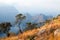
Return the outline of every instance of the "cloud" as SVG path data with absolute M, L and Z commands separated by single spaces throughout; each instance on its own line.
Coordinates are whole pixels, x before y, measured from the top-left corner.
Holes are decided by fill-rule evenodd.
M 4 4 L 13 5 L 14 4 L 18 1 L 16 0 L 0 0 L 0 5 L 1 3 Z
M 29 7 L 38 7 L 51 8 L 60 8 L 60 0 L 0 0 L 0 3 L 8 4 L 13 5 L 13 4 L 17 6 L 21 6 L 26 7 L 24 6 Z
M 18 3 L 17 1 L 15 7 L 16 5 L 17 9 L 22 10 L 20 9 L 24 10 L 28 10 L 26 11 L 31 10 L 29 11 L 33 10 L 31 11 L 35 10 L 39 10 L 38 11 L 42 9 L 49 10 L 47 11 L 53 10 L 57 11 L 60 10 L 60 0 L 18 0 Z
M 31 12 L 37 12 L 35 11 L 40 12 L 54 12 L 52 11 L 56 12 L 59 12 L 60 10 L 60 0 L 0 0 L 0 4 L 1 3 L 12 5 L 16 7 L 20 12 L 28 12 L 26 11 Z

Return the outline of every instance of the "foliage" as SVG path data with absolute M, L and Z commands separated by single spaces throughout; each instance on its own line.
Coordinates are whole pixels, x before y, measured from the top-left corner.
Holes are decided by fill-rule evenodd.
M 16 18 L 16 23 L 20 22 L 27 17 L 22 14 L 19 14 L 15 16 Z
M 33 23 L 29 22 L 27 24 L 27 28 L 26 26 L 25 31 L 30 30 L 37 28 L 37 24 L 35 23 L 31 24 Z
M 57 19 L 57 17 L 54 17 L 53 20 Z
M 0 24 L 0 32 L 3 33 L 4 33 L 8 34 L 11 26 L 12 26 L 10 22 L 4 22 Z
M 50 20 L 46 20 L 45 23 L 50 23 L 52 21 Z
M 60 15 L 60 14 L 58 15 L 59 17 Z
M 35 40 L 33 39 L 38 40 L 60 40 L 60 31 L 59 33 L 60 30 L 59 27 L 60 29 L 60 20 L 54 20 L 56 21 L 53 20 L 49 22 L 53 22 L 53 24 L 51 23 L 45 25 L 40 28 L 35 29 L 27 31 L 21 34 L 16 37 L 17 36 L 11 37 L 9 37 L 1 40 L 6 40 L 4 39 L 9 40 L 27 40 L 25 39 L 30 40 Z M 32 23 L 30 22 L 28 24 L 27 22 L 28 25 L 28 29 L 30 25 L 31 27 Z M 41 35 L 42 30 L 44 30 L 46 31 L 42 34 Z M 57 30 L 58 28 L 59 30 L 58 32 Z M 48 31 L 49 33 L 47 36 Z M 35 24 L 35 23 L 34 22 L 34 24 Z M 35 27 L 35 26 L 34 25 L 34 27 Z
M 20 29 L 20 33 L 22 33 L 22 31 L 20 27 L 21 22 L 27 17 L 22 14 L 18 14 L 17 16 L 16 14 L 16 24 L 18 24 L 18 26 Z
M 30 36 L 26 39 L 31 40 L 36 40 L 33 38 L 37 37 L 34 35 L 32 36 Z
M 53 18 L 53 20 L 58 19 L 60 17 L 60 13 L 58 16 Z

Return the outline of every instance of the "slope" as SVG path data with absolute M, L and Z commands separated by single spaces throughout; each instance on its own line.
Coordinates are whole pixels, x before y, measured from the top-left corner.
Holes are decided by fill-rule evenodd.
M 43 26 L 39 28 L 27 31 L 23 33 L 18 35 L 19 36 L 10 37 L 3 39 L 0 40 L 60 40 L 60 18 L 56 18 L 58 19 L 53 20 L 52 19 L 50 23 L 47 23 Z

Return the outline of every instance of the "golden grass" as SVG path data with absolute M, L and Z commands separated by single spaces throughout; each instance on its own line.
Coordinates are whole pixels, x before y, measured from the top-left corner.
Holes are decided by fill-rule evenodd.
M 30 36 L 31 37 L 35 35 L 37 35 L 33 38 L 36 40 L 60 40 L 60 29 L 59 32 L 57 31 L 60 27 L 60 19 L 54 19 L 56 20 L 52 20 L 52 22 L 48 24 L 46 24 L 43 26 L 39 28 L 27 31 L 23 33 L 18 35 L 19 36 L 9 37 L 2 39 L 0 39 L 1 40 L 29 40 L 28 37 Z M 56 30 L 51 30 L 54 32 L 50 32 L 51 29 L 55 29 Z M 41 35 L 42 30 L 43 32 Z

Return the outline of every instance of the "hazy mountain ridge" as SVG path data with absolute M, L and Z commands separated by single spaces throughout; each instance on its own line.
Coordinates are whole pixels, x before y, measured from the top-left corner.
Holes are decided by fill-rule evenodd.
M 9 21 L 11 22 L 12 20 L 12 22 L 15 21 L 15 16 L 19 13 L 17 9 L 16 8 L 12 6 L 6 5 L 2 4 L 4 5 L 0 5 L 0 22 Z M 31 22 L 29 21 L 34 22 L 39 22 L 44 21 L 48 18 L 46 17 L 50 17 L 51 16 L 47 16 L 43 14 L 39 14 L 35 16 L 31 16 L 29 13 L 27 13 L 23 15 L 26 15 L 26 19 L 25 22 L 28 22 L 26 21 Z
M 19 36 L 10 37 L 3 39 L 0 40 L 34 40 L 32 39 L 37 40 L 57 40 L 55 39 L 60 40 L 60 17 L 59 17 L 56 19 L 51 20 L 51 22 L 49 23 L 47 23 L 43 26 L 39 28 L 31 30 L 24 32 L 23 33 L 18 35 Z
M 57 40 L 55 39 L 60 40 L 60 17 L 57 19 L 53 20 L 52 19 L 50 23 L 46 24 L 43 26 L 37 29 L 32 30 L 25 32 L 24 33 L 19 35 L 19 39 L 23 40 L 26 39 L 27 40 L 31 38 L 28 38 L 29 36 L 33 38 L 31 39 L 38 40 L 44 40 L 42 39 L 47 40 Z M 59 35 L 59 36 L 58 37 L 58 35 Z
M 32 19 L 34 21 L 31 21 L 37 23 L 44 22 L 49 19 L 52 19 L 54 17 L 52 16 L 48 16 L 43 14 L 39 14 L 32 17 Z
M 6 5 L 2 4 L 4 5 L 0 5 L 0 23 L 3 22 L 11 22 L 12 24 L 15 23 L 15 16 L 19 13 L 17 9 L 16 8 L 12 6 Z M 38 14 L 34 16 L 33 16 L 28 13 L 23 14 L 26 16 L 26 19 L 23 21 L 22 22 L 20 26 L 21 26 L 22 32 L 26 26 L 26 24 L 27 22 L 38 23 L 43 22 L 48 19 L 50 18 L 48 17 L 53 18 L 52 16 L 47 16 L 43 14 Z M 19 32 L 19 28 L 17 27 L 15 26 L 17 25 L 13 25 L 13 27 L 12 27 L 10 32 L 16 33 Z M 5 33 L 4 35 L 6 36 Z M 43 24 L 44 23 L 42 23 L 42 24 Z M 40 26 L 40 25 L 39 24 L 39 26 Z

